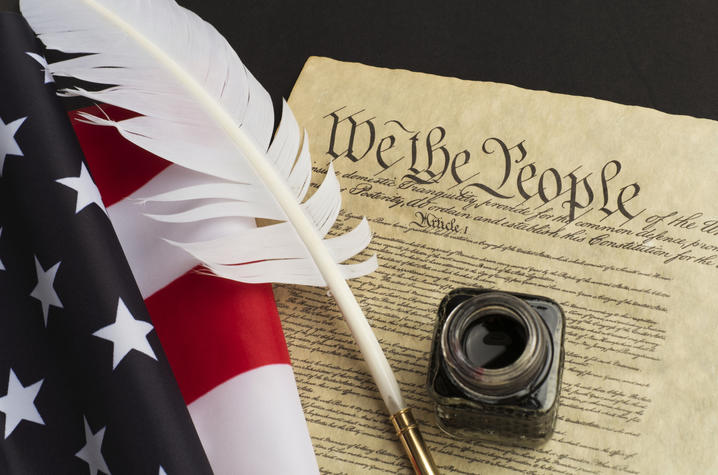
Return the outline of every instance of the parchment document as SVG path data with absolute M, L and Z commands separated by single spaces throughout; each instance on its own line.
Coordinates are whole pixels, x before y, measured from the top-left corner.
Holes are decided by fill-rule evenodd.
M 351 230 L 366 215 L 375 235 L 368 251 L 378 255 L 380 270 L 350 283 L 382 345 L 443 473 L 562 473 L 693 474 L 718 473 L 718 315 L 718 123 L 592 99 L 526 90 L 507 85 L 467 81 L 313 58 L 308 61 L 292 93 L 289 104 L 309 134 L 315 170 L 320 175 L 332 162 L 343 188 L 343 210 L 335 231 Z M 425 385 L 430 339 L 438 303 L 448 291 L 464 285 L 543 295 L 559 301 L 566 314 L 565 364 L 558 423 L 552 440 L 537 449 L 454 439 L 437 429 Z M 324 288 L 277 286 L 275 291 L 314 446 L 323 473 L 411 473 L 374 384 L 340 314 Z

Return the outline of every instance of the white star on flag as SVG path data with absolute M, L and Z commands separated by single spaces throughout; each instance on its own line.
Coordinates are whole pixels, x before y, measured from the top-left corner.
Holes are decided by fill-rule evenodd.
M 64 308 L 54 288 L 54 281 L 61 262 L 57 262 L 54 266 L 45 271 L 39 262 L 37 256 L 35 256 L 35 264 L 38 283 L 30 294 L 30 296 L 40 301 L 42 307 L 45 327 L 47 326 L 49 307 L 51 305 L 61 308 Z
M 167 475 L 167 474 L 162 466 L 159 467 L 159 471 L 158 475 Z
M 52 83 L 54 80 L 52 74 L 50 73 L 48 64 L 46 59 L 42 56 L 32 52 L 27 52 L 25 53 L 36 61 L 42 66 L 44 74 L 44 84 Z
M 83 417 L 86 444 L 74 455 L 84 461 L 89 465 L 90 475 L 96 475 L 99 469 L 109 475 L 110 473 L 101 451 L 105 431 L 106 427 L 101 428 L 97 433 L 93 434 L 87 421 L 86 417 Z
M 136 319 L 132 316 L 120 297 L 118 305 L 115 323 L 107 326 L 93 333 L 93 335 L 107 340 L 113 342 L 113 371 L 128 353 L 134 349 L 156 360 L 158 360 L 146 337 L 154 328 L 150 323 Z
M 76 214 L 86 207 L 94 203 L 107 215 L 107 212 L 103 203 L 99 190 L 92 179 L 83 161 L 79 177 L 69 177 L 56 180 L 56 182 L 73 189 L 77 192 L 76 209 Z
M 40 389 L 44 379 L 37 382 L 26 387 L 21 384 L 12 369 L 10 369 L 7 394 L 0 398 L 0 411 L 5 413 L 5 423 L 4 438 L 7 439 L 21 421 L 25 420 L 43 425 L 45 424 L 37 409 L 33 403 Z
M 11 122 L 7 124 L 0 117 L 0 176 L 2 176 L 4 166 L 5 158 L 9 155 L 24 156 L 14 137 L 20 127 L 28 117 L 24 117 Z
M 2 262 L 2 260 L 0 260 L 0 270 L 6 270 Z M 2 234 L 2 228 L 0 228 L 0 237 Z

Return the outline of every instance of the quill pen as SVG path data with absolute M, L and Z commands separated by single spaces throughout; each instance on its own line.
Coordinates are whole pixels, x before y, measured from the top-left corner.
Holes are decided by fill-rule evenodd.
M 180 213 L 152 216 L 157 220 L 179 223 L 233 217 L 268 218 L 282 222 L 207 241 L 175 243 L 204 263 L 215 275 L 247 282 L 285 282 L 328 286 L 355 338 L 417 473 L 436 473 L 431 457 L 402 397 L 395 376 L 345 278 L 367 274 L 376 268 L 376 256 L 357 264 L 340 264 L 366 247 L 371 235 L 365 220 L 350 233 L 331 239 L 324 238 L 339 213 L 340 201 L 339 185 L 331 167 L 316 193 L 302 204 L 312 174 L 306 136 L 300 149 L 301 133 L 288 107 L 284 103 L 282 119 L 273 140 L 273 108 L 268 94 L 247 70 L 224 38 L 210 25 L 172 0 L 21 0 L 21 11 L 47 48 L 86 55 L 49 65 L 52 74 L 113 86 L 100 91 L 66 90 L 65 94 L 78 95 L 138 112 L 141 116 L 118 122 L 86 114 L 85 120 L 99 125 L 114 126 L 125 138 L 156 155 L 206 176 L 201 182 L 145 199 L 158 202 L 197 201 L 197 206 Z

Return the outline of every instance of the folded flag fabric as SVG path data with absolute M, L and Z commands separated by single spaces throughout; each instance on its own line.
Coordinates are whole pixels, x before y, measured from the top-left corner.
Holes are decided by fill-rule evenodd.
M 0 473 L 27 474 L 63 473 L 210 474 L 211 469 L 158 338 L 99 195 L 82 160 L 82 154 L 64 111 L 55 97 L 54 80 L 43 71 L 43 58 L 37 41 L 21 17 L 7 13 L 0 16 L 0 229 L 0 422 L 2 429 L 0 444 Z
M 298 395 L 286 345 L 270 284 L 244 284 L 218 278 L 196 268 L 197 262 L 181 250 L 158 237 L 176 234 L 177 239 L 198 233 L 209 238 L 226 226 L 242 226 L 255 224 L 228 222 L 204 222 L 175 230 L 171 224 L 159 223 L 145 216 L 142 199 L 137 198 L 194 178 L 194 173 L 160 159 L 128 142 L 113 128 L 90 125 L 79 120 L 74 112 L 72 123 L 108 212 L 144 297 L 159 336 L 215 473 L 220 474 L 308 474 L 319 473 Z M 128 111 L 104 105 L 101 110 L 115 120 L 128 118 Z M 98 114 L 96 107 L 88 112 Z
M 11 267 L 17 267 L 17 253 L 10 244 L 30 248 L 42 235 L 56 253 L 76 245 L 78 252 L 92 251 L 76 259 L 87 266 L 101 264 L 102 273 L 87 272 L 73 281 L 91 282 L 82 288 L 81 310 L 95 314 L 91 305 L 98 296 L 108 297 L 119 292 L 118 278 L 134 286 L 111 226 L 111 222 L 141 292 L 134 291 L 134 300 L 116 297 L 111 318 L 89 334 L 92 345 L 108 345 L 110 374 L 120 373 L 131 359 L 157 365 L 169 374 L 165 353 L 177 380 L 167 384 L 173 391 L 174 407 L 148 397 L 136 384 L 148 380 L 164 388 L 148 370 L 123 384 L 121 392 L 104 391 L 119 400 L 136 391 L 143 405 L 140 418 L 127 418 L 147 439 L 160 438 L 144 447 L 153 456 L 132 452 L 139 439 L 125 445 L 117 434 L 112 441 L 119 454 L 108 459 L 111 424 L 89 418 L 89 428 L 79 425 L 80 436 L 93 438 L 93 449 L 104 456 L 105 466 L 94 460 L 83 465 L 92 473 L 204 473 L 209 470 L 197 439 L 197 432 L 214 473 L 251 474 L 318 473 L 270 285 L 246 285 L 225 281 L 198 271 L 197 261 L 155 236 L 186 237 L 187 233 L 210 237 L 218 228 L 251 226 L 255 223 L 235 220 L 189 229 L 156 229 L 159 224 L 144 216 L 143 202 L 136 197 L 194 180 L 192 173 L 152 157 L 123 140 L 114 130 L 74 122 L 76 137 L 64 130 L 43 122 L 39 130 L 25 131 L 28 113 L 7 109 L 0 101 L 0 157 L 5 163 L 5 174 L 13 174 L 27 183 L 1 178 L 3 198 L 0 219 L 0 298 L 35 302 L 41 323 L 48 319 L 47 328 L 55 328 L 54 315 L 69 311 L 68 290 L 52 285 L 64 281 L 66 258 L 42 254 L 37 264 L 24 272 L 43 273 L 43 284 L 33 297 L 33 282 L 22 287 L 2 287 Z M 74 167 L 61 164 L 58 145 L 50 145 L 44 152 L 46 160 L 22 176 L 16 170 L 17 162 L 27 161 L 32 148 L 51 137 L 77 152 L 77 137 L 87 158 L 86 167 L 78 154 Z M 45 96 L 36 91 L 21 95 L 12 89 L 13 103 L 25 105 L 54 100 L 52 78 L 43 72 L 43 58 L 32 40 L 31 55 L 13 54 L 31 61 L 33 74 L 39 77 Z M 73 219 L 91 214 L 106 228 L 103 234 L 82 222 L 68 239 L 61 235 L 71 227 L 57 209 L 63 199 L 70 202 Z M 103 264 L 98 255 L 109 239 L 115 247 L 106 251 L 122 261 L 124 275 Z M 83 473 L 83 467 L 57 462 L 54 470 L 34 472 L 13 466 L 8 473 Z M 14 36 L 24 22 L 18 16 L 11 21 L 3 17 L 0 36 Z M 159 460 L 166 454 L 157 447 L 166 445 L 177 450 L 187 459 L 176 463 Z M 114 328 L 132 328 L 134 347 L 118 343 Z M 19 375 L 20 387 L 35 391 L 42 374 Z M 35 207 L 48 210 L 52 226 L 28 218 Z M 14 66 L 2 68 L 18 88 L 20 70 Z M 20 419 L 18 427 L 38 425 L 35 413 L 27 412 L 28 419 Z M 79 337 L 73 336 L 67 345 L 73 355 L 81 350 Z M 17 194 L 28 189 L 25 208 L 15 204 Z M 101 357 L 91 356 L 82 364 L 100 367 Z M 62 344 L 57 343 L 43 349 L 51 358 Z M 7 37 L 0 44 L 17 50 L 18 42 Z M 11 356 L 0 352 L 0 365 L 11 366 Z M 109 108 L 104 110 L 117 119 L 127 112 Z M 62 356 L 52 363 L 65 368 L 68 357 Z M 164 417 L 172 419 L 169 429 L 159 427 Z M 21 236 L 15 221 L 28 221 Z M 153 458 L 158 459 L 156 470 L 145 468 Z M 153 320 L 151 324 L 141 302 L 143 298 Z M 61 444 L 47 443 L 51 450 L 60 452 Z M 193 439 L 195 448 L 189 449 L 183 439 Z M 79 394 L 80 402 L 88 405 L 88 395 Z M 99 391 L 90 377 L 91 395 Z M 123 458 L 137 465 L 121 466 Z M 1 302 L 2 322 L 8 319 Z M 144 331 L 146 345 L 137 337 Z M 140 323 L 131 324 L 128 315 Z M 108 435 L 102 443 L 100 433 Z

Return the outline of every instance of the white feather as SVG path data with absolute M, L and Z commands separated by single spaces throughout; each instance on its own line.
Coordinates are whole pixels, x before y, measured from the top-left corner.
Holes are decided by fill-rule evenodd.
M 61 2 L 23 1 L 23 13 L 48 47 L 70 53 L 93 53 L 51 65 L 50 69 L 55 75 L 114 85 L 104 90 L 92 92 L 80 89 L 65 92 L 130 109 L 144 115 L 118 122 L 86 114 L 81 115 L 87 122 L 114 127 L 126 138 L 142 148 L 181 166 L 218 178 L 190 189 L 175 190 L 160 196 L 146 197 L 145 201 L 203 200 L 179 213 L 147 216 L 162 222 L 185 223 L 230 217 L 250 217 L 291 221 L 287 211 L 278 204 L 270 185 L 258 176 L 247 155 L 259 155 L 272 166 L 276 181 L 283 182 L 298 203 L 305 195 L 311 179 L 311 166 L 306 144 L 300 149 L 302 135 L 290 108 L 284 102 L 282 119 L 272 142 L 273 108 L 269 95 L 251 75 L 225 40 L 208 24 L 190 12 L 167 0 L 138 1 L 73 0 Z M 301 208 L 322 238 L 334 223 L 340 207 L 340 192 L 336 179 L 331 171 L 317 192 Z M 296 255 L 303 254 L 302 262 L 281 262 L 298 257 L 280 258 L 266 268 L 277 269 L 286 264 L 288 270 L 301 268 L 303 272 L 287 272 L 296 276 L 299 284 L 326 285 L 326 280 L 306 252 L 306 245 L 295 232 L 290 230 Z M 238 280 L 259 281 L 278 281 L 276 277 L 257 275 L 261 265 L 254 262 L 252 278 L 243 279 L 244 272 L 226 272 L 220 265 L 220 259 L 203 261 L 209 268 L 221 270 L 220 275 Z M 346 260 L 366 247 L 367 235 L 356 234 L 352 255 L 343 254 Z M 266 241 L 245 236 L 235 244 L 247 248 L 249 243 L 264 248 Z M 248 248 L 248 261 L 222 259 L 222 265 L 239 265 L 257 260 Z M 271 225 L 269 230 L 260 228 L 246 233 L 261 235 L 288 230 Z M 245 139 L 241 145 L 227 130 L 229 125 Z M 175 243 L 188 250 L 195 242 Z M 342 272 L 345 278 L 356 273 L 347 271 Z M 365 266 L 361 268 L 371 273 L 373 266 Z M 282 277 L 281 282 L 293 281 Z
M 101 91 L 71 90 L 66 92 L 135 111 L 142 116 L 118 122 L 98 117 L 84 117 L 95 124 L 114 126 L 126 139 L 176 164 L 208 176 L 183 198 L 172 192 L 153 197 L 159 201 L 199 199 L 199 206 L 163 217 L 180 223 L 228 216 L 281 217 L 285 222 L 208 242 L 185 242 L 177 244 L 202 260 L 216 275 L 249 282 L 272 281 L 328 285 L 349 325 L 391 414 L 405 408 L 396 380 L 375 337 L 345 280 L 376 269 L 375 256 L 359 264 L 338 266 L 338 262 L 359 253 L 367 244 L 370 234 L 365 222 L 341 238 L 323 239 L 337 217 L 340 207 L 339 185 L 331 168 L 318 191 L 302 205 L 312 172 L 306 141 L 287 105 L 272 143 L 273 109 L 269 95 L 252 76 L 223 37 L 210 25 L 171 0 L 21 0 L 21 10 L 46 47 L 70 53 L 92 53 L 50 65 L 52 74 L 114 85 Z M 151 202 L 152 196 L 142 198 Z

